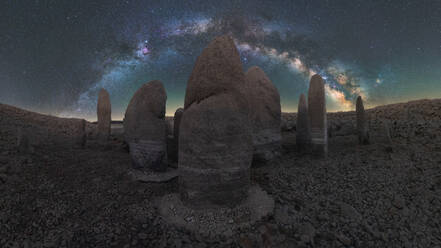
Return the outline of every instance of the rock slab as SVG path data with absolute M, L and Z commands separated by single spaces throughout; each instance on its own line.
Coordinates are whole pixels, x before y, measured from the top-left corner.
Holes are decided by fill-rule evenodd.
M 208 237 L 211 239 L 221 238 L 219 239 L 230 238 L 240 230 L 245 228 L 266 217 L 271 216 L 274 210 L 274 200 L 264 191 L 260 187 L 253 185 L 248 190 L 246 199 L 240 204 L 232 208 L 225 207 L 196 209 L 190 208 L 183 203 L 177 194 L 170 194 L 163 197 L 156 202 L 159 213 L 167 222 L 173 224 L 179 228 L 196 234 L 196 235 Z

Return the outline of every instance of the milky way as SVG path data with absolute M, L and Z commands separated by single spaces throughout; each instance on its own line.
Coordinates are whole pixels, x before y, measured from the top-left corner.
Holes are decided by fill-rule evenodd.
M 441 7 L 440 1 L 160 1 L 76 1 L 72 3 L 57 1 L 37 1 L 25 4 L 18 1 L 6 1 L 1 3 L 0 28 L 4 34 L 0 38 L 0 102 L 55 115 L 95 119 L 97 91 L 103 87 L 109 91 L 112 103 L 113 119 L 121 119 L 132 95 L 142 84 L 155 79 L 162 80 L 168 93 L 167 114 L 173 114 L 175 109 L 183 105 L 186 83 L 197 57 L 210 40 L 220 34 L 230 34 L 235 41 L 245 70 L 254 65 L 260 65 L 280 91 L 283 111 L 296 111 L 299 94 L 307 92 L 309 78 L 317 72 L 325 79 L 328 111 L 354 110 L 354 100 L 359 94 L 365 99 L 367 107 L 412 99 L 441 97 L 441 18 L 439 14 Z

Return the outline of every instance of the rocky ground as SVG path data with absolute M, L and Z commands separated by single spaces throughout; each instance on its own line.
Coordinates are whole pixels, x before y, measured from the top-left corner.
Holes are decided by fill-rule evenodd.
M 0 110 L 0 247 L 280 247 L 441 247 L 441 100 L 425 100 L 403 104 L 390 105 L 368 110 L 372 141 L 371 145 L 359 146 L 354 132 L 355 112 L 328 114 L 330 135 L 329 144 L 329 157 L 325 159 L 315 159 L 308 155 L 297 153 L 295 147 L 295 114 L 283 114 L 283 156 L 271 164 L 254 166 L 252 170 L 252 180 L 273 197 L 276 201 L 274 214 L 259 222 L 241 229 L 228 238 L 222 236 L 210 237 L 190 233 L 166 223 L 158 213 L 155 201 L 164 195 L 176 193 L 178 188 L 176 179 L 166 183 L 141 183 L 132 181 L 127 174 L 130 163 L 129 155 L 117 134 L 109 144 L 103 145 L 89 138 L 85 149 L 70 147 L 41 147 L 30 154 L 19 154 L 15 148 L 15 140 L 12 123 L 18 124 L 25 117 L 10 117 Z M 384 134 L 384 122 L 388 126 L 392 143 L 388 142 Z

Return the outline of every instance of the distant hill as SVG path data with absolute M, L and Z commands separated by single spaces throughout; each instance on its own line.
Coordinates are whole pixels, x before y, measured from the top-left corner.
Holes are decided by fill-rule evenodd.
M 417 135 L 418 137 L 435 135 L 437 138 L 441 138 L 441 99 L 433 99 L 431 100 L 423 99 L 404 103 L 399 103 L 380 106 L 365 110 L 368 116 L 369 124 L 372 133 L 380 132 L 383 127 L 383 123 L 387 121 L 389 123 L 392 135 L 397 138 L 403 138 Z M 35 136 L 55 136 L 68 137 L 76 132 L 78 124 L 82 119 L 72 118 L 64 118 L 36 113 L 5 104 L 0 104 L 0 130 L 1 138 L 5 142 L 16 142 L 12 137 L 16 137 L 16 133 L 19 128 L 31 129 Z M 330 135 L 351 135 L 355 133 L 355 111 L 337 112 L 328 113 L 328 128 Z M 295 132 L 297 113 L 282 113 L 282 131 L 289 132 Z M 172 135 L 173 125 L 173 117 L 166 116 L 168 133 Z M 87 122 L 86 127 L 88 135 L 92 135 L 96 122 Z M 115 120 L 111 123 L 121 129 L 123 122 L 122 120 Z

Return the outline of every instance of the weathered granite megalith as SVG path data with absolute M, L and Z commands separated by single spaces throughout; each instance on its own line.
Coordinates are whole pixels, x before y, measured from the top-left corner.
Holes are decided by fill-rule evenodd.
M 361 96 L 358 96 L 356 102 L 356 117 L 357 131 L 359 143 L 360 144 L 364 145 L 369 144 L 369 134 L 368 125 L 364 108 L 363 102 Z
M 242 92 L 247 101 L 249 109 L 249 113 L 248 117 L 250 121 L 254 150 L 254 155 L 253 160 L 259 162 L 269 162 L 280 154 L 281 142 L 281 113 L 280 96 L 277 89 L 261 68 L 254 66 L 249 68 L 245 75 L 245 83 L 242 88 Z
M 308 109 L 311 131 L 311 146 L 313 155 L 320 157 L 327 157 L 328 146 L 327 123 L 326 108 L 326 104 L 324 84 L 323 80 L 321 76 L 317 74 L 312 76 L 310 81 L 310 85 L 308 93 Z
M 108 93 L 105 89 L 101 89 L 99 92 L 98 98 L 97 111 L 97 138 L 101 141 L 107 141 L 110 135 L 111 129 L 111 106 L 110 97 Z
M 167 167 L 167 153 L 166 136 L 165 109 L 167 96 L 163 84 L 159 81 L 155 80 L 145 84 L 141 88 L 136 91 L 129 104 L 126 111 L 124 121 L 124 135 L 125 141 L 129 144 L 130 154 L 132 158 L 132 163 L 135 168 L 146 169 L 151 169 L 155 171 L 164 171 Z
M 311 145 L 311 134 L 309 117 L 308 110 L 308 106 L 304 94 L 301 94 L 299 99 L 298 108 L 296 127 L 296 141 L 297 149 L 300 151 L 304 152 L 309 150 Z
M 179 177 L 179 191 L 184 204 L 196 207 L 200 206 L 215 205 L 234 206 L 240 204 L 247 196 L 250 183 L 250 169 L 253 152 L 252 138 L 249 130 L 248 111 L 248 105 L 239 87 L 246 82 L 239 54 L 231 37 L 227 36 L 222 36 L 215 39 L 206 47 L 198 58 L 188 82 L 186 92 L 184 110 L 179 129 L 179 161 L 178 165 Z

